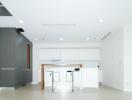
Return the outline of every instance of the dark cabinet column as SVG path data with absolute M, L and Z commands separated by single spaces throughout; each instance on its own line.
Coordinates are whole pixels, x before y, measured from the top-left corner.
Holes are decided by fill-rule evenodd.
M 31 64 L 32 56 L 31 50 L 32 48 L 32 43 L 22 34 L 15 30 L 17 29 L 15 28 L 0 28 L 0 87 L 7 87 L 12 86 L 16 87 L 21 86 L 27 83 L 32 81 L 32 62 Z

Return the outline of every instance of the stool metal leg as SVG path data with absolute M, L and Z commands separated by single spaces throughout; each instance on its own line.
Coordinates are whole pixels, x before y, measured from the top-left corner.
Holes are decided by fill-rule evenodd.
M 52 92 L 54 92 L 54 72 L 52 70 Z
M 75 72 L 71 71 L 72 79 L 72 93 L 74 90 L 74 73 Z

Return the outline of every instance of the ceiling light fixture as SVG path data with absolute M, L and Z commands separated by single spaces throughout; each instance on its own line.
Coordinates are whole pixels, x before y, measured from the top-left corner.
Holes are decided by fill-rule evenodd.
M 65 39 L 62 37 L 60 37 L 61 42 L 63 40 Z
M 24 23 L 23 20 L 19 20 L 19 23 L 22 24 Z
M 100 18 L 99 23 L 103 23 L 103 19 L 101 19 Z

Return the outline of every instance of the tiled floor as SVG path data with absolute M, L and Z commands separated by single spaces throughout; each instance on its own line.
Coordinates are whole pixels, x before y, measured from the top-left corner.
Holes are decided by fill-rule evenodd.
M 0 91 L 0 100 L 132 100 L 132 92 L 124 92 L 110 88 L 102 86 L 101 85 L 99 89 L 85 89 L 81 91 L 78 91 L 74 93 L 63 92 L 49 93 L 50 92 L 40 90 L 38 86 L 34 86 L 28 85 L 30 86 L 26 86 L 13 91 L 14 90 L 4 90 Z

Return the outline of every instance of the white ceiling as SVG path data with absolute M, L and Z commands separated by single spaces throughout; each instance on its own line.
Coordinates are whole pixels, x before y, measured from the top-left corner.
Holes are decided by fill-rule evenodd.
M 33 41 L 36 41 L 33 39 L 38 38 L 38 42 L 60 42 L 60 37 L 62 37 L 65 39 L 62 41 L 79 42 L 83 42 L 96 41 L 100 40 L 101 37 L 109 32 L 119 29 L 126 25 L 131 23 L 132 21 L 132 0 L 1 0 L 1 1 L 6 8 L 13 14 L 13 17 L 0 17 L 0 26 L 5 27 L 23 27 L 25 31 L 25 35 Z M 19 20 L 23 20 L 23 24 L 19 24 Z M 103 21 L 103 23 L 98 22 L 101 18 Z M 89 39 L 91 40 L 86 40 L 87 37 L 91 38 Z

